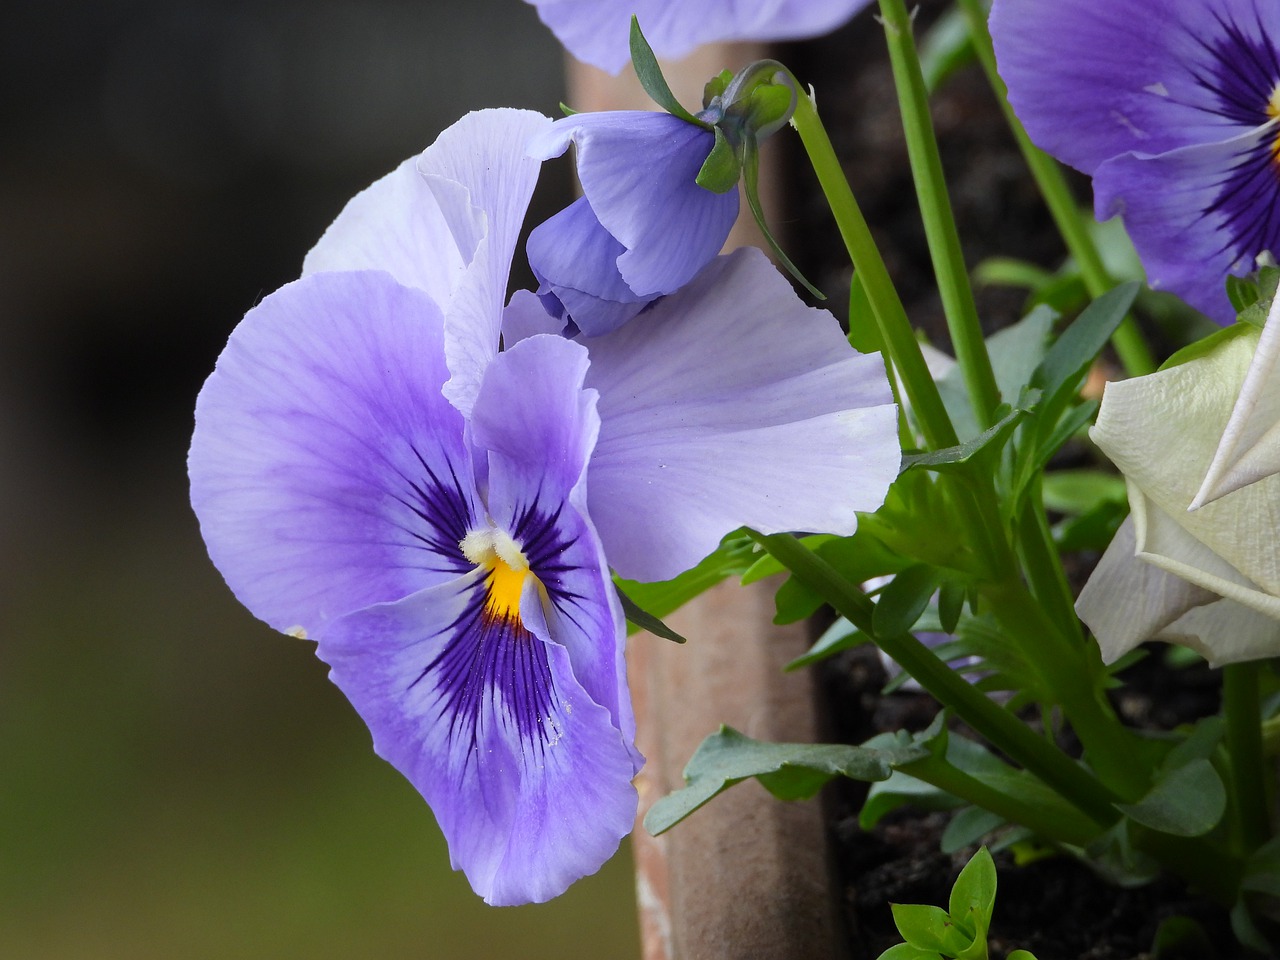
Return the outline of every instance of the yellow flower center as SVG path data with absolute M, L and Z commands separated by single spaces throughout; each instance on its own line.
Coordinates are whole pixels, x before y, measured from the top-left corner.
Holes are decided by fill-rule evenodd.
M 465 557 L 477 566 L 488 570 L 485 612 L 489 619 L 520 623 L 520 603 L 526 580 L 531 577 L 537 582 L 522 551 L 522 546 L 504 531 L 495 527 L 470 531 L 459 544 Z

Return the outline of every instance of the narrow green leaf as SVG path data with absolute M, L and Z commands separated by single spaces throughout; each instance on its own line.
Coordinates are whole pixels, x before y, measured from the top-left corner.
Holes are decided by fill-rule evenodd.
M 904 454 L 901 472 L 917 467 L 940 471 L 954 470 L 964 465 L 988 448 L 993 452 L 997 451 L 1010 436 L 1014 427 L 1026 411 L 1016 408 L 976 437 L 959 445 L 917 454 Z
M 1178 836 L 1192 837 L 1206 834 L 1218 824 L 1226 810 L 1226 792 L 1221 779 L 1210 762 L 1203 759 L 1194 759 L 1170 772 L 1158 782 L 1148 794 L 1135 804 L 1116 804 L 1117 808 L 1138 823 L 1156 830 Z
M 896 743 L 882 749 L 841 745 L 818 745 L 791 743 L 770 743 L 754 740 L 725 725 L 704 740 L 683 771 L 687 786 L 660 799 L 645 817 L 644 826 L 655 836 L 670 828 L 730 786 L 750 778 L 757 778 L 771 793 L 783 799 L 798 799 L 811 796 L 831 777 L 840 776 L 866 781 L 884 780 L 889 777 L 893 766 L 922 758 L 928 751 L 908 742 Z
M 790 662 L 784 667 L 785 671 L 790 672 L 816 663 L 846 649 L 850 649 L 869 641 L 869 636 L 856 628 L 844 618 L 840 616 L 805 653 Z
M 659 618 L 667 616 L 687 602 L 729 577 L 741 575 L 754 561 L 756 556 L 754 541 L 736 532 L 725 537 L 718 549 L 691 569 L 670 580 L 644 583 L 619 577 L 614 578 L 620 589 L 642 609 Z
M 736 189 L 740 175 L 740 165 L 736 152 L 719 126 L 714 127 L 714 146 L 700 169 L 695 181 L 700 186 L 714 193 L 723 194 Z
M 921 72 L 927 89 L 931 94 L 950 76 L 976 59 L 976 52 L 970 39 L 963 11 L 957 8 L 950 8 L 923 35 L 919 44 L 919 53 Z
M 873 630 L 879 636 L 893 636 L 910 631 L 927 606 L 939 583 L 937 571 L 933 568 L 923 564 L 910 567 L 899 573 L 880 593 L 873 616 Z
M 1079 382 L 1129 310 L 1140 286 L 1135 280 L 1118 286 L 1094 300 L 1058 338 L 1033 376 L 1030 384 L 1043 390 L 1044 403 L 1052 408 L 1058 405 L 1062 396 L 1073 394 Z
M 672 92 L 663 75 L 656 57 L 641 30 L 637 18 L 633 15 L 631 19 L 630 38 L 630 49 L 634 68 L 641 85 L 651 99 L 669 113 L 685 121 L 709 129 L 709 124 L 696 118 L 680 104 Z
M 581 112 L 570 107 L 563 102 L 559 102 L 559 108 L 564 116 L 567 117 L 576 115 Z
M 1006 823 L 1002 817 L 980 807 L 970 806 L 958 810 L 952 817 L 943 833 L 940 843 L 940 850 L 946 854 L 952 854 L 977 842 Z
M 615 590 L 620 600 L 625 617 L 630 623 L 655 635 L 680 644 L 686 643 L 686 639 L 664 624 L 662 620 L 646 611 L 636 604 L 615 582 Z
M 962 582 L 955 580 L 946 580 L 940 585 L 938 599 L 938 608 L 939 624 L 943 632 L 950 634 L 955 632 L 963 610 L 967 586 Z
M 971 932 L 975 941 L 980 938 L 985 940 L 995 902 L 997 883 L 996 869 L 990 853 L 985 846 L 977 851 L 961 871 L 951 890 L 948 909 L 953 919 L 958 921 L 963 917 L 971 917 L 974 925 Z

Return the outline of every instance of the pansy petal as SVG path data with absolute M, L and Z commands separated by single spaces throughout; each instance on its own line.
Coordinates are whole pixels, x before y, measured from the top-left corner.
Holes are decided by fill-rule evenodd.
M 526 247 L 529 264 L 540 284 L 539 294 L 553 294 L 580 330 L 588 337 L 608 332 L 634 317 L 654 296 L 644 297 L 634 294 L 618 270 L 618 258 L 626 252 L 624 247 L 601 226 L 585 197 L 581 197 L 530 232 Z
M 502 335 L 504 344 L 509 347 L 528 337 L 543 334 L 559 335 L 565 331 L 565 321 L 548 313 L 540 297 L 528 290 L 515 290 L 504 312 L 502 324 Z
M 529 143 L 535 156 L 557 156 L 572 139 L 577 145 L 577 169 L 585 196 L 599 222 L 627 250 L 617 260 L 618 269 L 632 291 L 641 296 L 673 293 L 719 252 L 738 214 L 738 191 L 716 194 L 697 185 L 696 178 L 714 143 L 712 132 L 662 112 L 615 111 L 579 114 L 556 121 L 550 130 Z
M 426 180 L 417 172 L 417 157 L 406 160 L 391 172 L 351 199 L 303 261 L 303 275 L 339 271 L 380 270 L 390 273 L 400 284 L 421 289 L 440 305 L 448 303 L 465 267 L 473 255 L 474 247 L 460 249 L 454 234 Z
M 495 524 L 511 533 L 546 593 L 550 635 L 568 650 L 575 676 L 595 702 L 605 705 L 629 743 L 635 733 L 627 688 L 623 652 L 624 622 L 599 538 L 586 513 L 586 469 L 599 429 L 595 391 L 582 389 L 588 363 L 587 351 L 580 345 L 556 336 L 537 336 L 519 342 L 496 358 L 486 376 L 474 409 L 473 430 L 476 443 L 490 451 L 489 509 Z
M 1280 296 L 1274 301 L 1231 415 L 1202 484 L 1189 508 L 1196 509 L 1240 488 L 1280 472 L 1280 306 Z
M 485 367 L 497 352 L 511 262 L 528 205 L 540 171 L 540 163 L 528 157 L 525 147 L 530 138 L 550 125 L 549 118 L 526 110 L 500 109 L 471 112 L 448 129 L 418 160 L 418 170 L 433 190 L 446 218 L 465 238 L 473 220 L 466 207 L 483 214 L 484 234 L 476 243 L 473 257 L 446 307 L 446 355 L 452 376 L 445 388 L 445 395 L 463 414 L 468 416 Z
M 192 502 L 212 559 L 238 597 L 253 613 L 280 630 L 302 629 L 315 636 L 329 620 L 376 602 L 394 600 L 471 568 L 457 546 L 477 510 L 469 454 L 463 444 L 463 419 L 439 394 L 445 378 L 441 311 L 424 292 L 399 285 L 385 272 L 319 273 L 285 286 L 252 309 L 234 332 L 199 396 L 189 462 Z
M 331 675 L 372 731 L 376 751 L 401 771 L 429 802 L 448 841 L 452 862 L 487 902 L 499 905 L 546 901 L 564 891 L 576 879 L 594 872 L 612 855 L 632 825 L 636 807 L 632 760 L 606 709 L 593 702 L 576 681 L 566 651 L 520 622 L 487 614 L 485 581 L 479 571 L 396 602 L 367 608 L 335 622 L 319 644 L 318 655 L 331 666 Z
M 1132 151 L 1153 155 L 1189 145 L 1228 138 L 1265 120 L 1265 110 L 1280 71 L 1263 26 L 1273 14 L 1266 0 L 1220 0 L 1214 3 L 1152 3 L 1148 0 L 994 0 L 990 22 L 1000 72 L 1009 89 L 1009 100 L 1033 140 L 1044 149 L 1089 174 L 1106 159 Z
M 895 409 L 881 357 L 854 353 L 830 313 L 806 307 L 759 250 L 748 247 L 714 261 L 686 287 L 652 306 L 643 324 L 630 324 L 608 335 L 586 341 L 592 357 L 585 384 L 600 391 L 601 430 L 589 471 L 589 507 L 613 567 L 624 576 L 642 580 L 668 579 L 714 550 L 722 536 L 745 523 L 767 533 L 794 530 L 848 534 L 856 528 L 856 512 L 877 509 L 900 466 Z
M 1171 290 L 1220 323 L 1227 324 L 1236 318 L 1223 286 L 1226 274 L 1243 275 L 1254 268 L 1256 255 L 1280 247 L 1280 180 L 1272 149 L 1277 133 L 1274 123 L 1246 131 L 1232 139 L 1184 148 L 1155 156 L 1124 154 L 1099 165 L 1094 180 L 1096 214 L 1100 220 L 1121 213 L 1153 288 Z
M 1111 663 L 1146 640 L 1152 639 L 1194 607 L 1217 600 L 1219 596 L 1138 558 L 1133 518 L 1128 516 L 1122 524 L 1078 597 L 1075 607 L 1077 613 L 1097 639 L 1104 662 Z
M 536 6 L 540 17 L 575 58 L 616 75 L 630 61 L 629 30 L 630 16 L 635 13 L 650 45 L 660 57 L 682 58 L 699 45 L 725 41 L 796 39 L 820 35 L 835 29 L 868 4 L 869 0 L 705 0 L 696 4 L 675 0 L 526 0 Z
M 1280 502 L 1280 476 L 1268 477 L 1191 512 L 1187 509 L 1199 489 L 1236 399 L 1237 388 L 1254 355 L 1258 335 L 1249 332 L 1228 340 L 1205 357 L 1140 378 L 1109 383 L 1091 437 L 1129 480 L 1131 491 L 1136 490 L 1201 545 L 1236 571 L 1243 589 L 1260 589 L 1280 595 L 1280 559 L 1274 548 L 1274 531 L 1280 524 L 1275 505 Z M 1176 573 L 1179 554 L 1175 551 L 1165 568 Z M 1132 492 L 1129 500 L 1136 514 L 1140 506 Z M 1139 547 L 1161 554 L 1164 548 Z

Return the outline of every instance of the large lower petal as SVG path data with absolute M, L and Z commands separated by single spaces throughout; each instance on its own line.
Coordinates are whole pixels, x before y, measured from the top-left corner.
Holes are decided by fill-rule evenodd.
M 388 273 L 322 273 L 296 281 L 264 299 L 236 328 L 199 396 L 189 462 L 192 502 L 213 561 L 246 607 L 278 629 L 318 632 L 329 620 L 376 602 L 394 600 L 471 568 L 457 547 L 477 511 L 462 418 L 439 393 L 448 373 L 444 363 L 441 310 L 421 291 L 401 286 Z
M 548 634 L 567 649 L 576 677 L 594 701 L 606 707 L 629 742 L 635 735 L 623 657 L 624 621 L 599 537 L 587 514 L 586 470 L 599 430 L 595 391 L 582 388 L 588 362 L 586 349 L 560 337 L 542 335 L 521 341 L 497 357 L 486 375 L 474 411 L 473 429 L 476 443 L 489 451 L 489 511 L 494 522 L 517 541 L 545 594 Z M 535 611 L 525 610 L 525 620 L 531 620 Z
M 372 607 L 337 621 L 323 636 L 317 654 L 331 666 L 331 678 L 342 689 L 372 731 L 375 749 L 409 779 L 431 806 L 448 841 L 453 866 L 464 871 L 476 892 L 495 905 L 545 901 L 564 891 L 575 879 L 596 872 L 631 828 L 636 808 L 632 757 L 606 709 L 595 703 L 576 680 L 566 650 L 534 632 L 538 625 L 487 615 L 485 581 L 479 571 L 396 602 Z
M 1202 142 L 1221 140 L 1265 120 L 1267 104 L 1280 75 L 1273 42 L 1266 37 L 1266 24 L 1275 22 L 1269 0 L 1217 0 L 1213 3 L 1182 3 L 1136 0 L 994 0 L 990 24 L 1000 73 L 1008 87 L 1010 102 L 1037 145 L 1089 174 L 1108 158 L 1132 151 L 1154 154 Z
M 1184 148 L 1153 156 L 1129 153 L 1110 159 L 1096 169 L 1094 181 L 1096 211 L 1100 220 L 1121 213 L 1152 287 L 1171 290 L 1223 325 L 1232 322 L 1236 315 L 1225 292 L 1225 277 L 1253 271 L 1257 255 L 1280 247 L 1280 170 L 1273 149 L 1277 134 L 1276 123 L 1270 122 L 1229 139 Z
M 644 297 L 670 293 L 680 288 L 720 251 L 739 211 L 737 189 L 719 195 L 697 185 L 696 178 L 714 143 L 711 131 L 662 112 L 613 111 L 578 114 L 557 121 L 529 144 L 531 153 L 542 158 L 562 154 L 570 141 L 576 142 L 578 173 L 586 199 L 602 227 L 626 249 L 616 260 L 620 275 L 635 294 Z
M 696 4 L 681 0 L 526 0 L 537 7 L 539 15 L 566 48 L 577 58 L 616 75 L 630 61 L 629 32 L 630 16 L 635 13 L 649 43 L 660 57 L 683 58 L 699 45 L 725 41 L 797 39 L 829 33 L 865 6 L 870 0 L 705 0 Z
M 856 354 L 829 313 L 806 307 L 759 250 L 747 248 L 716 260 L 685 288 L 652 306 L 644 321 L 585 342 L 592 357 L 585 384 L 599 390 L 600 434 L 589 470 L 589 507 L 612 565 L 626 578 L 664 580 L 697 563 L 730 531 L 745 524 L 766 532 L 795 530 L 849 534 L 856 528 L 856 512 L 877 509 L 900 466 L 895 408 L 880 356 Z

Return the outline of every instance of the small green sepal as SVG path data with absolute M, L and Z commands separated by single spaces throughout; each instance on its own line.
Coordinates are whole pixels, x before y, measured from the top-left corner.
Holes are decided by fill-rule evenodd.
M 642 32 L 634 14 L 631 19 L 630 46 L 633 65 L 637 76 L 643 88 L 653 101 L 669 113 L 685 121 L 704 128 L 709 128 L 709 124 L 696 118 L 680 104 L 672 92 L 663 75 L 657 59 Z
M 695 182 L 700 186 L 714 193 L 723 194 L 736 189 L 740 176 L 741 168 L 738 156 L 721 128 L 717 126 L 714 130 L 715 138 L 714 145 L 698 174 Z

